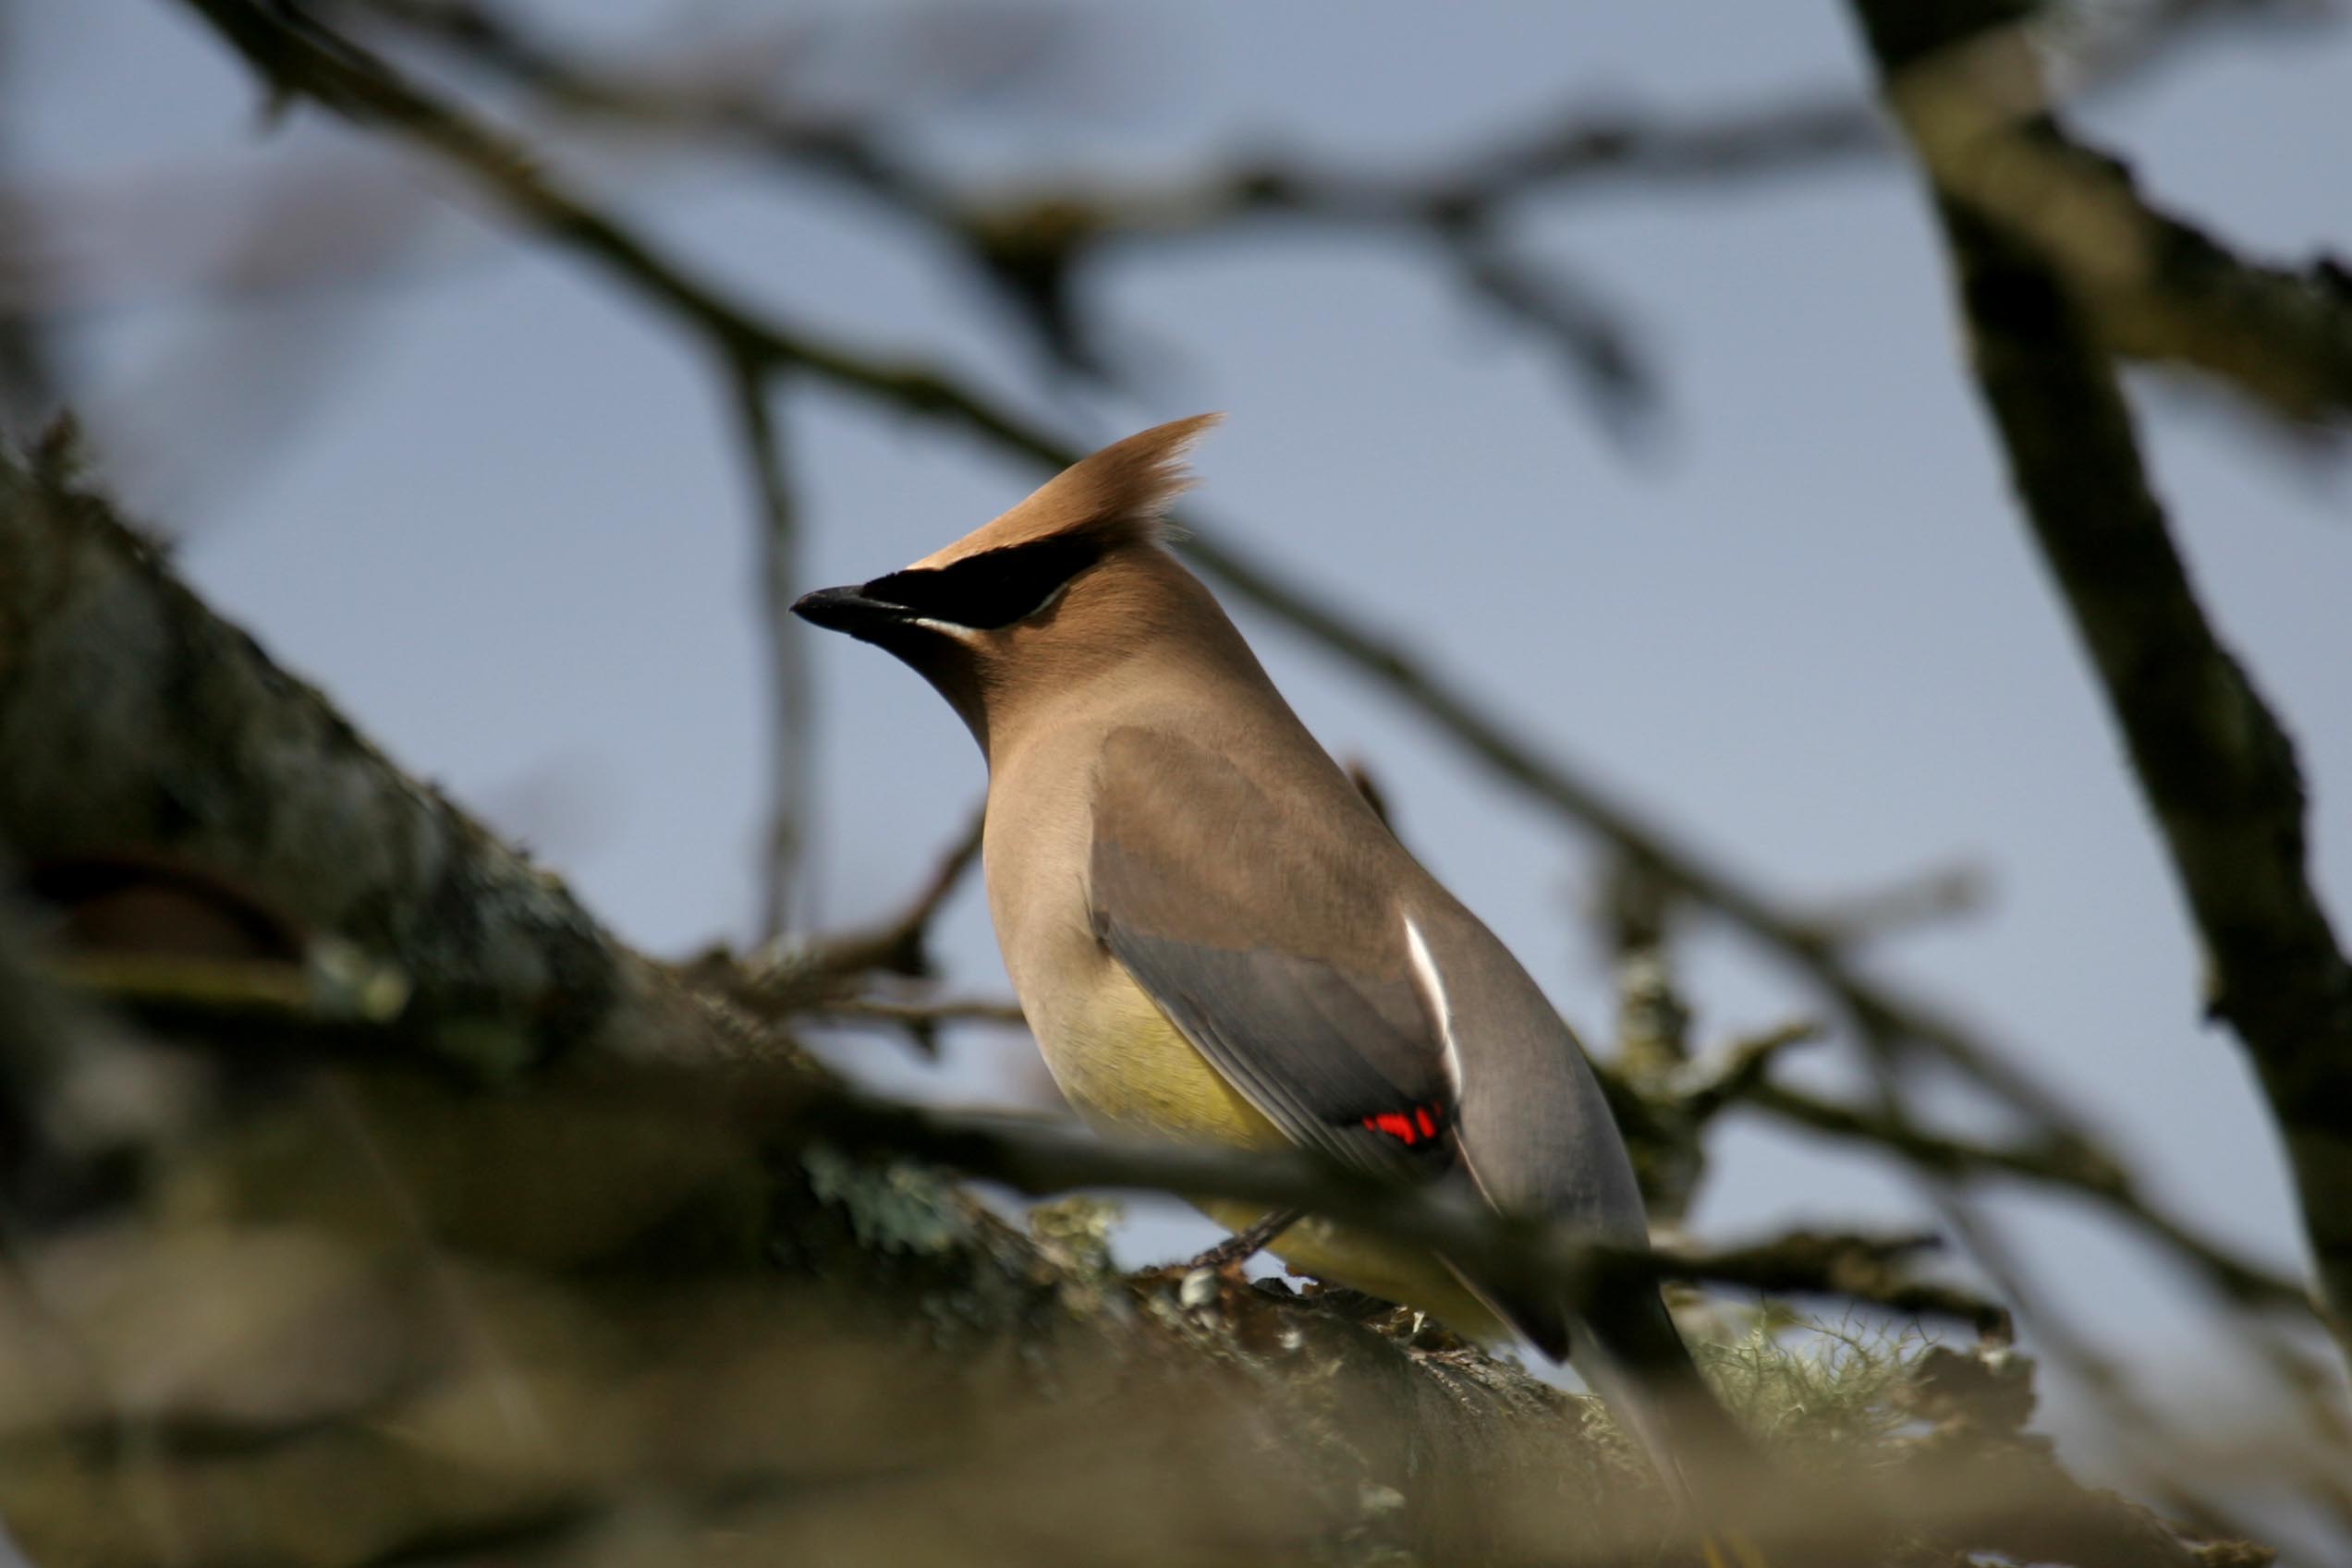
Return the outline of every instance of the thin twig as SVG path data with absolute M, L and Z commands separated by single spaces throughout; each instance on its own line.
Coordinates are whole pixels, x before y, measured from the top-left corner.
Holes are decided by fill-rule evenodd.
M 1772 1295 L 1834 1295 L 1907 1316 L 1954 1319 L 1970 1324 L 1980 1336 L 2005 1343 L 2013 1335 L 2009 1310 L 2000 1303 L 1954 1285 L 1916 1279 L 1903 1267 L 1912 1256 L 1942 1247 L 1943 1238 L 1931 1233 L 1887 1236 L 1794 1230 L 1751 1244 L 1664 1248 L 1661 1254 L 1672 1267 L 1692 1270 L 1689 1276 L 1717 1285 L 1739 1286 Z
M 722 948 L 702 954 L 677 967 L 679 977 L 697 989 L 723 997 L 749 1017 L 779 1024 L 809 1011 L 844 1011 L 883 1005 L 860 1001 L 854 993 L 866 978 L 879 973 L 917 979 L 931 978 L 933 967 L 928 947 L 931 929 L 940 910 L 980 857 L 985 819 L 984 808 L 977 808 L 908 904 L 897 914 L 873 925 L 824 936 L 805 946 L 782 948 L 748 961 Z M 928 1050 L 932 1035 L 914 1011 L 896 1018 Z
M 1652 190 L 1822 168 L 1883 154 L 1890 139 L 1873 107 L 1833 90 L 1695 120 L 1578 103 L 1427 170 L 1398 174 L 1274 156 L 1169 178 L 969 198 L 920 169 L 867 128 L 837 117 L 810 118 L 768 98 L 685 85 L 636 69 L 596 66 L 554 46 L 502 9 L 463 1 L 373 8 L 534 91 L 549 108 L 615 122 L 694 130 L 842 184 L 933 231 L 1001 288 L 1051 352 L 1079 370 L 1101 359 L 1070 297 L 1070 279 L 1091 260 L 1116 248 L 1185 242 L 1277 223 L 1425 237 L 1473 274 L 1482 239 L 1505 220 L 1578 189 L 1638 180 Z M 2221 380 L 2295 420 L 2352 413 L 2352 282 L 2324 258 L 2298 270 L 2266 266 L 2230 254 L 2205 231 L 2149 203 L 2118 164 L 2092 152 L 2016 139 L 2003 166 L 1981 163 L 1978 176 L 2013 213 L 2029 222 L 2097 309 L 2101 329 L 2117 351 L 2150 362 L 2181 364 Z M 2187 3 L 2144 10 L 2075 65 L 2081 82 L 2109 86 L 2192 34 L 2215 7 Z M 1611 392 L 1624 333 L 1562 329 L 1589 311 L 1533 313 L 1616 429 L 1629 411 Z M 1577 299 L 1566 273 L 1516 266 L 1501 290 L 1471 282 L 1505 316 L 1529 319 L 1528 300 Z
M 1792 1047 L 1817 1042 L 1826 1038 L 1821 1024 L 1813 1019 L 1796 1019 L 1734 1042 L 1676 1072 L 1670 1085 L 1676 1100 L 1686 1112 L 1704 1123 L 1730 1105 L 1755 1102 L 1760 1093 L 1769 1088 L 1769 1071 L 1781 1054 Z
M 619 125 L 688 130 L 841 185 L 931 230 L 996 289 L 1052 359 L 1072 371 L 1099 374 L 1104 358 L 1074 298 L 1073 277 L 1115 248 L 1179 243 L 1272 224 L 1386 231 L 1435 243 L 1480 297 L 1515 324 L 1531 327 L 1555 348 L 1613 435 L 1636 435 L 1653 407 L 1653 382 L 1626 333 L 1563 268 L 1503 258 L 1490 237 L 1494 224 L 1515 210 L 1604 180 L 1696 185 L 1814 167 L 1883 152 L 1888 141 L 1879 115 L 1843 89 L 1697 120 L 1578 103 L 1546 115 L 1534 127 L 1411 175 L 1354 170 L 1294 158 L 1262 157 L 1171 179 L 968 196 L 921 170 L 854 119 L 810 116 L 772 97 L 699 86 L 568 55 L 503 10 L 464 1 L 390 7 L 401 25 L 532 91 L 548 109 Z
M 927 978 L 932 971 L 925 942 L 940 911 L 981 857 L 986 820 L 984 802 L 973 806 L 964 826 L 941 855 L 928 877 L 900 914 L 871 927 L 824 939 L 812 949 L 812 964 L 836 974 L 856 974 L 882 970 L 914 978 Z
M 2196 1269 L 2207 1284 L 2243 1307 L 2306 1313 L 2311 1308 L 2309 1290 L 2300 1283 L 2262 1269 L 2154 1209 L 2143 1197 L 2122 1168 L 2093 1148 L 2058 1137 L 2005 1144 L 1982 1142 L 1930 1131 L 1908 1119 L 1898 1121 L 1872 1111 L 1834 1102 L 1760 1078 L 1729 1101 L 1822 1135 L 1860 1145 L 1921 1170 L 1956 1180 L 2009 1179 L 2052 1188 L 2090 1200 Z
M 726 382 L 758 504 L 762 577 L 762 606 L 770 651 L 770 802 L 758 930 L 759 946 L 771 947 L 787 935 L 804 851 L 812 825 L 807 741 L 811 733 L 812 700 L 803 626 L 789 609 L 798 590 L 797 514 L 785 465 L 781 433 L 770 405 L 772 388 L 758 361 L 733 355 L 725 361 Z
M 1881 941 L 1980 910 L 1987 899 L 1988 879 L 1979 868 L 1964 865 L 1932 869 L 1891 885 L 1839 899 L 1812 912 L 1810 918 L 1825 939 L 1843 947 Z

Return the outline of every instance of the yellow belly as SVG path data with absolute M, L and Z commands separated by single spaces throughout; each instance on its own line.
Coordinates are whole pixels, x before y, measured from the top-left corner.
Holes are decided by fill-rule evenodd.
M 1126 972 L 1105 956 L 1095 980 L 1075 1004 L 1054 1010 L 1040 1020 L 1039 1045 L 1063 1093 L 1081 1117 L 1101 1127 L 1186 1142 L 1208 1142 L 1249 1148 L 1279 1148 L 1286 1144 L 1283 1134 L 1200 1054 Z
M 1107 972 L 1082 1003 L 1040 1018 L 1039 1042 L 1055 1079 L 1076 1111 L 1093 1125 L 1134 1135 L 1255 1149 L 1286 1148 L 1286 1137 L 1200 1054 L 1126 973 L 1105 959 Z M 1466 1336 L 1506 1340 L 1511 1333 L 1434 1256 L 1310 1216 L 1284 1234 L 1270 1249 L 1295 1271 L 1428 1312 Z M 1198 1204 L 1211 1218 L 1235 1231 L 1245 1229 L 1264 1216 L 1263 1209 L 1226 1200 Z

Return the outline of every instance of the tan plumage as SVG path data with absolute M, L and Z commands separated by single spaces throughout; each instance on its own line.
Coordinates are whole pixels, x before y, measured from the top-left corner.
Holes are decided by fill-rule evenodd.
M 977 650 L 978 699 L 950 694 L 988 750 L 991 777 L 983 856 L 991 912 L 1010 974 L 1048 1066 L 1070 1104 L 1091 1123 L 1124 1131 L 1243 1147 L 1281 1148 L 1285 1135 L 1199 1052 L 1096 936 L 1086 903 L 1097 770 L 1114 731 L 1141 727 L 1202 737 L 1229 754 L 1252 749 L 1289 761 L 1292 782 L 1394 844 L 1296 720 L 1207 590 L 1158 545 L 1157 521 L 1185 480 L 1176 459 L 1210 418 L 1162 427 L 1097 454 L 979 530 L 914 565 L 920 571 L 1096 526 L 1117 541 L 1117 556 L 1070 584 L 1045 615 L 965 639 Z M 1298 1270 L 1417 1307 L 1475 1335 L 1498 1338 L 1509 1331 L 1438 1261 L 1310 1218 L 1281 1236 L 1271 1250 Z M 1244 1205 L 1207 1204 L 1211 1216 L 1238 1231 L 1262 1216 Z M 1247 908 L 1248 889 L 1230 885 L 1203 909 Z M 1249 868 L 1227 862 L 1228 883 Z
M 1056 1083 L 1088 1120 L 1134 1132 L 1248 1147 L 1304 1143 L 1368 1167 L 1470 1184 L 1499 1208 L 1550 1216 L 1618 1246 L 1647 1243 L 1629 1163 L 1589 1065 L 1556 1014 L 1509 953 L 1402 848 L 1286 703 L 1213 596 L 1161 543 L 1159 520 L 1184 480 L 1178 461 L 1206 418 L 1159 427 L 1103 449 L 981 529 L 898 573 L 802 601 L 803 615 L 885 648 L 926 675 L 964 718 L 987 753 L 990 779 L 984 852 L 991 912 L 1012 980 Z M 1515 1328 L 1557 1356 L 1577 1334 L 1604 1382 L 1620 1369 L 1654 1392 L 1663 1426 L 1712 1438 L 1725 1426 L 1651 1289 L 1577 1316 L 1562 1301 L 1499 1301 L 1440 1260 L 1310 1219 L 1282 1235 L 1273 1249 L 1296 1269 L 1427 1310 L 1466 1332 L 1493 1338 Z M 1240 1206 L 1209 1209 L 1238 1230 L 1260 1217 Z M 1661 1426 L 1635 1413 L 1635 1427 L 1663 1448 Z

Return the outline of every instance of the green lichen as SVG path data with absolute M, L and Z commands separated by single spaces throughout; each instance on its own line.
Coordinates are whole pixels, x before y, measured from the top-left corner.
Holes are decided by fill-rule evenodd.
M 1919 1361 L 1936 1343 L 1915 1325 L 1883 1326 L 1851 1319 L 1832 1322 L 1759 1313 L 1737 1337 L 1696 1343 L 1693 1353 L 1729 1409 L 1761 1438 L 1774 1445 L 1853 1456 L 1887 1452 L 1882 1440 L 1910 1420 L 1908 1395 Z
M 1030 1237 L 1080 1275 L 1098 1279 L 1115 1272 L 1110 1237 L 1125 1215 L 1121 1204 L 1082 1194 L 1032 1206 L 1026 1216 Z
M 799 1156 L 813 1196 L 845 1214 L 859 1246 L 871 1252 L 920 1258 L 942 1258 L 955 1252 L 969 1239 L 969 1216 L 955 1187 L 933 1170 L 905 1161 L 872 1163 L 853 1160 L 830 1145 L 813 1144 Z

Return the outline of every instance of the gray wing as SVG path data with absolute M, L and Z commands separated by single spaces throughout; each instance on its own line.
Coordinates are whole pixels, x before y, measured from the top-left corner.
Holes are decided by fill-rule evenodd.
M 1129 727 L 1110 736 L 1095 781 L 1089 892 L 1096 936 L 1201 1054 L 1290 1139 L 1365 1169 L 1432 1175 L 1454 1163 L 1455 1098 L 1437 1022 L 1414 981 L 1395 883 L 1403 852 L 1359 800 L 1306 790 L 1267 790 L 1213 751 L 1158 731 Z

